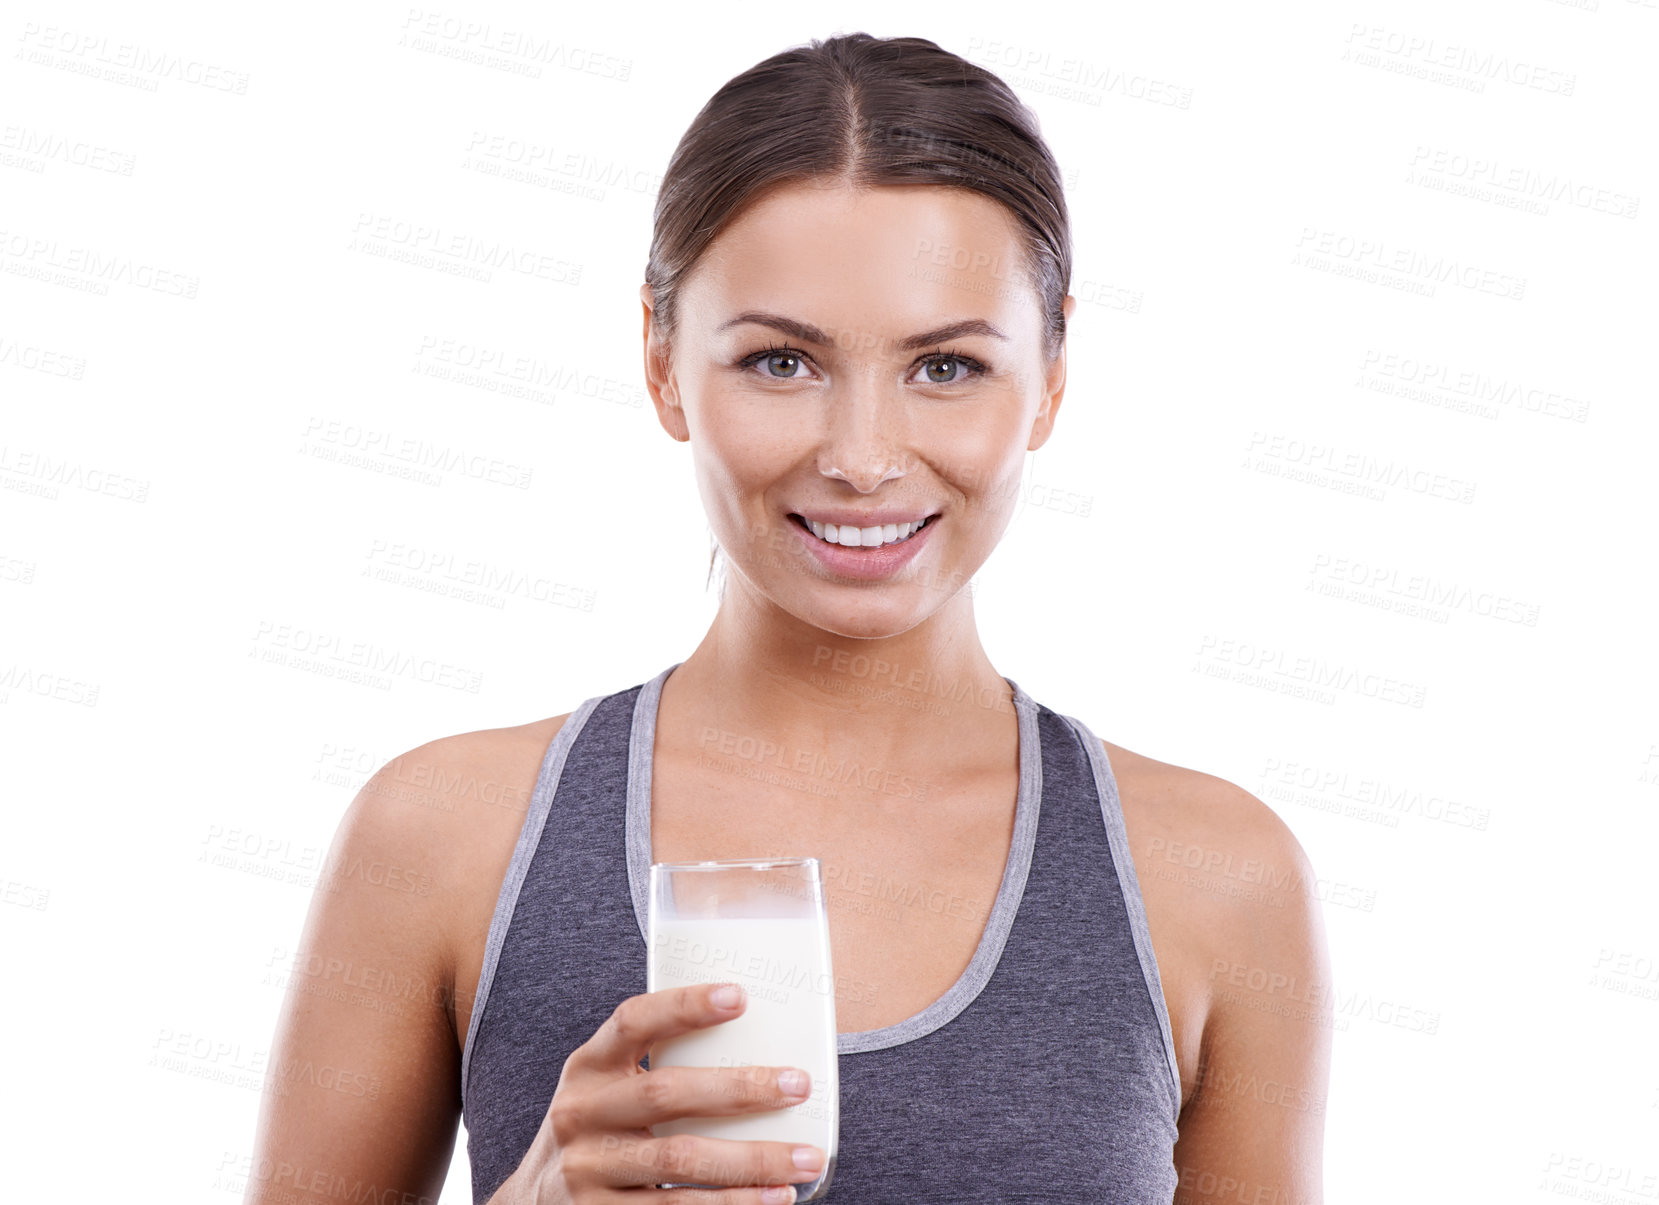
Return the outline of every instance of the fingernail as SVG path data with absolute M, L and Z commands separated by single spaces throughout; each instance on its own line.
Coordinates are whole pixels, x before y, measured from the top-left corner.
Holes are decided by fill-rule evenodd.
M 768 1205 L 789 1205 L 795 1200 L 796 1192 L 791 1186 L 767 1188 L 762 1192 L 762 1201 Z
M 799 1146 L 793 1149 L 792 1157 L 795 1165 L 800 1170 L 817 1170 L 822 1166 L 823 1155 L 815 1146 Z
M 719 988 L 712 993 L 712 1001 L 718 1007 L 728 1009 L 737 1007 L 742 999 L 741 989 L 737 986 L 728 984 Z

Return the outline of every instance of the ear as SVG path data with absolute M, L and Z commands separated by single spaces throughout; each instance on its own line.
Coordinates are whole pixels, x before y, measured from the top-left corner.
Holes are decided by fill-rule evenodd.
M 681 442 L 690 442 L 689 430 L 674 380 L 670 350 L 653 324 L 654 298 L 649 284 L 642 284 L 640 291 L 642 306 L 645 383 L 658 415 L 659 422 L 672 438 Z
M 1043 397 L 1033 424 L 1028 449 L 1034 451 L 1041 447 L 1051 436 L 1056 416 L 1064 395 L 1066 380 L 1066 338 L 1063 338 L 1059 352 L 1045 379 Z M 1063 302 L 1062 311 L 1066 322 L 1068 337 L 1072 318 L 1076 305 L 1076 296 L 1068 294 Z

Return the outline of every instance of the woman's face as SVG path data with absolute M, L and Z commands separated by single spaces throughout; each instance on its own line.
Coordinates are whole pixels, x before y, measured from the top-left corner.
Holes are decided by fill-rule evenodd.
M 676 439 L 690 440 L 700 495 L 730 568 L 728 588 L 752 592 L 817 628 L 852 637 L 897 635 L 925 619 L 964 588 L 995 547 L 1017 507 L 1025 453 L 1047 441 L 1064 388 L 1064 354 L 1050 368 L 1042 356 L 1042 314 L 1012 215 L 984 195 L 931 185 L 873 188 L 797 185 L 769 193 L 725 229 L 681 286 L 673 346 L 665 349 L 651 336 L 649 286 L 640 291 L 646 306 L 646 373 L 662 424 Z M 902 522 L 926 519 L 920 530 L 898 543 Z M 822 540 L 812 524 L 835 524 L 837 543 Z

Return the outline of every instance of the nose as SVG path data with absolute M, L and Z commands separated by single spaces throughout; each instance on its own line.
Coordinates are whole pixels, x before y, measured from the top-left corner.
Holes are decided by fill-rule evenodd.
M 904 471 L 899 466 L 895 465 L 877 475 L 875 471 L 864 473 L 849 473 L 837 467 L 823 467 L 820 471 L 827 477 L 849 481 L 860 493 L 869 493 L 888 480 L 904 476 Z M 867 479 L 870 483 L 864 484 Z
M 902 441 L 901 399 L 885 394 L 872 380 L 867 387 L 836 390 L 830 395 L 825 437 L 816 461 L 823 476 L 846 481 L 861 493 L 870 493 L 887 481 L 904 476 L 906 457 Z

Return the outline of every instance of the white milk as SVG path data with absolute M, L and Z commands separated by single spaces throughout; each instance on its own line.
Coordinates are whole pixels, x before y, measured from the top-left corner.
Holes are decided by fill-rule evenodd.
M 817 917 L 794 918 L 666 919 L 655 925 L 648 967 L 649 992 L 695 983 L 736 982 L 747 991 L 746 1009 L 737 1018 L 658 1043 L 651 1051 L 649 1065 L 717 1067 L 751 1065 L 798 1067 L 812 1075 L 811 1095 L 798 1105 L 761 1112 L 671 1120 L 651 1127 L 656 1138 L 685 1133 L 721 1139 L 808 1142 L 833 1155 L 838 1128 L 838 1092 L 834 990 L 827 929 Z

